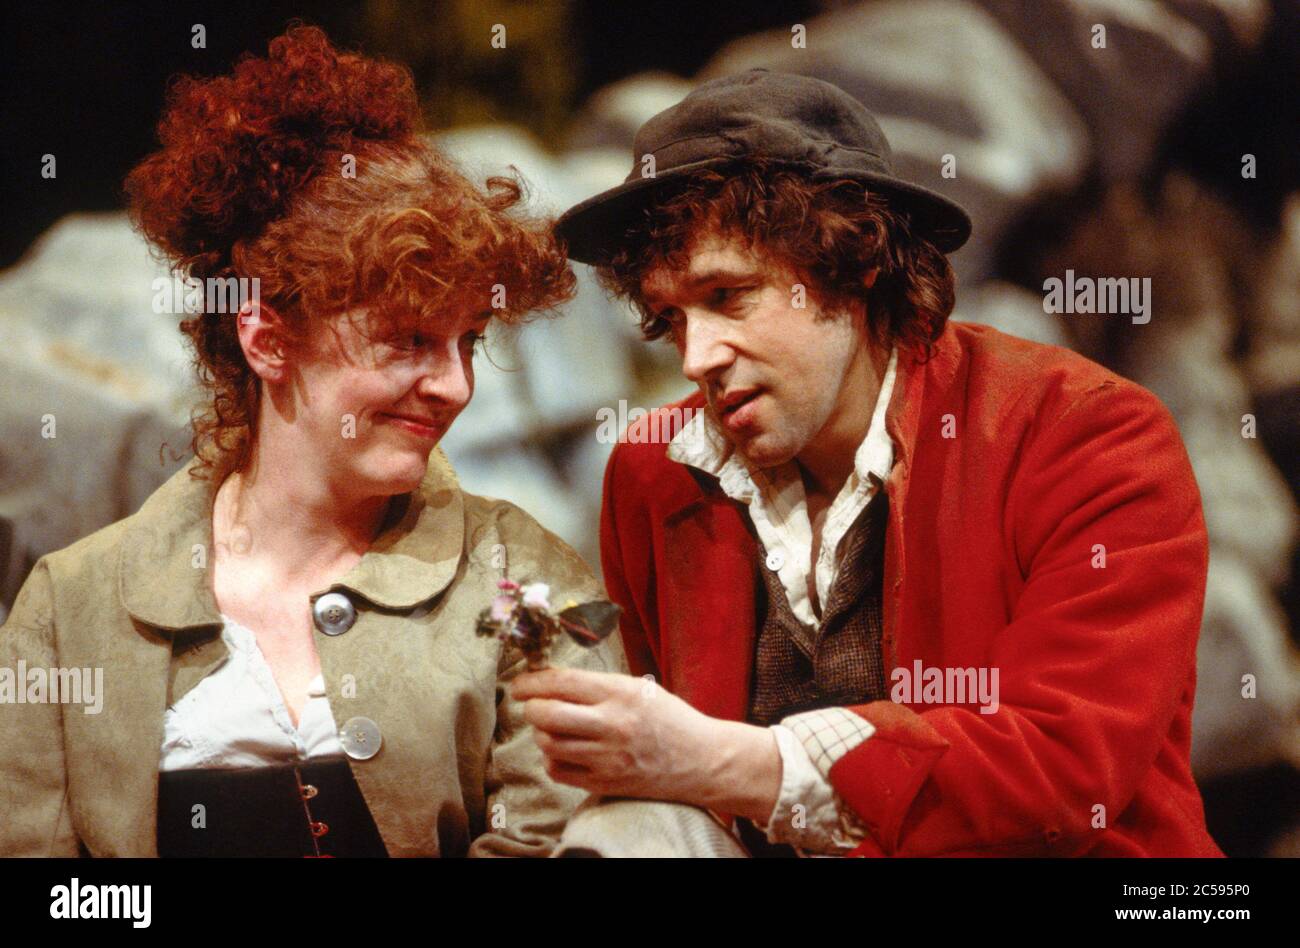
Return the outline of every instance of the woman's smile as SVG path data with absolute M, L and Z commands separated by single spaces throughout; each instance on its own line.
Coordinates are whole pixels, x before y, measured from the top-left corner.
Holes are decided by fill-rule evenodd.
M 392 413 L 380 413 L 379 418 L 419 437 L 435 441 L 439 440 L 444 433 L 444 426 L 436 424 L 429 424 L 427 420 L 417 420 L 410 416 L 400 415 Z

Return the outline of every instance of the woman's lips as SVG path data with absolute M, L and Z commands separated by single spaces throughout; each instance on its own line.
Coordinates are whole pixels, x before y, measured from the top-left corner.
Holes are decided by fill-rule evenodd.
M 437 441 L 443 433 L 439 427 L 433 426 L 401 416 L 386 413 L 381 416 L 396 426 L 423 438 Z

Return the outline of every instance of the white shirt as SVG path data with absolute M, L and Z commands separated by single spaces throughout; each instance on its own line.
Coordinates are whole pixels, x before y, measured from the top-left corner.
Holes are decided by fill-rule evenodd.
M 795 616 L 806 625 L 816 628 L 820 622 L 808 592 L 813 538 L 804 485 L 795 460 L 775 468 L 761 469 L 752 466 L 730 444 L 706 412 L 696 412 L 667 448 L 668 457 L 716 476 L 724 493 L 745 506 L 768 555 L 767 567 L 777 572 Z M 840 541 L 876 493 L 870 474 L 885 481 L 893 464 L 894 446 L 885 429 L 885 414 L 895 383 L 897 351 L 892 351 L 865 438 L 855 453 L 854 468 L 825 514 L 815 573 L 817 600 L 821 606 L 826 603 L 838 565 Z
M 293 762 L 308 757 L 344 753 L 321 676 L 317 675 L 308 685 L 308 696 L 296 728 L 253 631 L 224 615 L 222 637 L 229 651 L 226 660 L 165 711 L 160 767 L 163 771 L 196 768 L 237 768 Z
M 866 435 L 855 453 L 854 468 L 825 514 L 815 571 L 812 564 L 813 532 L 803 481 L 795 460 L 769 470 L 751 466 L 704 412 L 697 412 L 669 444 L 667 457 L 717 477 L 722 491 L 745 507 L 768 555 L 764 567 L 776 571 L 795 617 L 814 630 L 821 622 L 808 591 L 811 571 L 819 606 L 825 605 L 839 565 L 841 540 L 877 491 L 872 475 L 884 483 L 894 462 L 894 445 L 885 428 L 885 417 L 896 380 L 897 350 L 892 350 Z M 821 853 L 847 850 L 857 845 L 866 832 L 850 809 L 839 800 L 828 777 L 831 765 L 875 733 L 870 722 L 842 708 L 823 708 L 791 716 L 772 727 L 782 757 L 783 775 L 777 802 L 765 828 L 769 840 Z

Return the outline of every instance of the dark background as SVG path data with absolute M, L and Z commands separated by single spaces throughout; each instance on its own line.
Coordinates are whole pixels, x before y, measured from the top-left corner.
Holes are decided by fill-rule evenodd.
M 44 229 L 68 211 L 120 209 L 122 181 L 131 166 L 155 146 L 154 129 L 169 78 L 180 73 L 208 75 L 224 72 L 245 51 L 264 54 L 267 42 L 295 18 L 322 26 L 337 44 L 403 60 L 415 71 L 431 129 L 473 120 L 509 120 L 530 128 L 547 144 L 557 145 L 566 122 L 588 94 L 610 82 L 646 69 L 668 70 L 687 78 L 728 39 L 813 14 L 822 4 L 755 0 L 737 5 L 670 0 L 653 4 L 600 2 L 467 4 L 443 2 L 358 3 L 267 2 L 178 4 L 153 0 L 142 3 L 63 4 L 5 3 L 0 18 L 4 47 L 0 65 L 5 137 L 2 203 L 6 225 L 0 233 L 0 268 L 12 264 Z M 508 34 L 505 71 L 498 56 L 489 65 L 471 55 L 498 15 L 516 24 L 521 6 L 533 8 L 538 38 Z M 42 154 L 57 155 L 58 177 L 48 181 L 38 175 Z M 198 22 L 206 26 L 206 49 L 191 48 L 191 27 Z M 472 31 L 480 40 L 472 45 L 459 39 Z M 409 23 L 429 23 L 429 30 L 412 31 Z

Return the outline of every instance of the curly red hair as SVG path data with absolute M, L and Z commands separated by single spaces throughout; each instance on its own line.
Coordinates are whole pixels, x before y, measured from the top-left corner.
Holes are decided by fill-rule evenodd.
M 181 273 L 195 279 L 258 278 L 260 299 L 282 316 L 291 344 L 303 343 L 336 314 L 365 310 L 376 333 L 396 332 L 471 306 L 516 323 L 528 312 L 552 307 L 573 295 L 575 277 L 545 224 L 511 212 L 523 197 L 519 179 L 494 176 L 481 191 L 418 134 L 418 105 L 410 71 L 398 65 L 335 50 L 320 29 L 296 25 L 270 43 L 267 57 L 243 56 L 230 75 L 211 78 L 182 77 L 172 85 L 158 129 L 161 147 L 132 170 L 125 185 L 133 222 Z M 233 316 L 203 310 L 180 324 L 193 346 L 198 378 L 210 399 L 193 414 L 195 476 L 220 476 L 246 467 L 255 441 L 262 386 L 244 358 Z
M 645 210 L 643 220 L 627 234 L 620 249 L 597 273 L 608 290 L 631 301 L 640 312 L 642 333 L 650 340 L 665 336 L 669 325 L 645 307 L 640 297 L 643 277 L 657 267 L 682 268 L 693 241 L 710 227 L 742 239 L 746 245 L 803 281 L 809 296 L 827 311 L 851 310 L 865 303 L 868 329 L 879 345 L 894 343 L 927 353 L 944 328 L 955 303 L 955 277 L 946 256 L 927 240 L 913 232 L 907 215 L 891 209 L 885 200 L 854 179 L 815 181 L 799 170 L 757 157 L 690 175 Z M 867 287 L 870 272 L 876 271 L 875 283 Z

